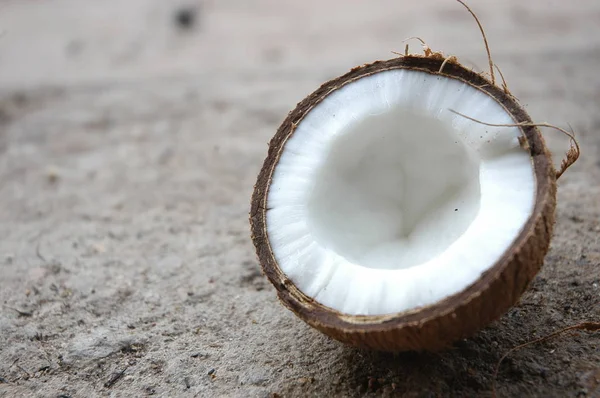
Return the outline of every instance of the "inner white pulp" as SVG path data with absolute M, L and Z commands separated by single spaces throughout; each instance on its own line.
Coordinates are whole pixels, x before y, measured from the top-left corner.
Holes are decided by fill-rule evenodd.
M 494 100 L 479 90 L 457 80 L 415 71 L 401 69 L 377 73 L 348 84 L 332 93 L 307 114 L 286 143 L 273 175 L 267 201 L 267 230 L 272 250 L 282 270 L 300 290 L 322 304 L 346 314 L 376 315 L 401 312 L 432 304 L 466 288 L 497 261 L 518 235 L 533 210 L 535 191 L 533 168 L 528 153 L 519 147 L 519 129 L 514 127 L 489 127 L 450 113 L 449 108 L 494 125 L 515 123 L 509 114 Z

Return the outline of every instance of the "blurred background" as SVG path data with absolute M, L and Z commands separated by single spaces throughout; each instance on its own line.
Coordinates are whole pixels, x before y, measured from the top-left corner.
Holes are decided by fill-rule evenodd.
M 405 37 L 420 36 L 435 50 L 457 55 L 463 63 L 477 70 L 488 70 L 481 36 L 473 19 L 459 4 L 451 0 L 430 0 L 421 2 L 378 0 L 371 2 L 308 1 L 288 3 L 273 0 L 229 1 L 176 0 L 167 2 L 156 0 L 107 1 L 99 2 L 66 0 L 40 1 L 0 1 L 0 66 L 0 88 L 3 92 L 44 87 L 104 88 L 125 85 L 133 90 L 143 90 L 167 81 L 185 88 L 160 89 L 165 97 L 178 91 L 203 92 L 196 101 L 217 103 L 246 100 L 245 104 L 273 114 L 277 123 L 294 104 L 326 79 L 339 75 L 355 65 L 392 57 L 391 51 L 403 51 Z M 592 63 L 600 45 L 598 30 L 600 7 L 595 1 L 582 1 L 571 7 L 558 0 L 516 1 L 495 2 L 488 0 L 472 4 L 486 28 L 495 61 L 502 69 L 515 95 L 523 99 L 537 98 L 528 106 L 535 119 L 546 119 L 549 115 L 543 113 L 544 101 L 555 100 L 558 94 L 567 101 L 578 101 L 583 93 L 574 94 L 573 85 L 585 85 L 587 96 L 597 88 L 593 68 L 577 68 L 578 64 Z M 555 124 L 568 120 L 575 124 L 582 114 L 564 113 L 556 103 L 551 115 Z M 189 102 L 169 97 L 169 106 L 180 111 Z M 264 105 L 262 96 L 277 98 L 277 109 Z M 418 42 L 412 41 L 411 51 L 420 51 Z M 142 107 L 138 99 L 129 107 Z
M 455 55 L 466 65 L 486 72 L 487 58 L 480 33 L 469 12 L 453 0 L 393 1 L 165 0 L 0 0 L 0 302 L 0 396 L 95 396 L 117 390 L 124 396 L 195 394 L 199 396 L 253 396 L 394 394 L 474 396 L 488 394 L 495 362 L 505 350 L 529 336 L 590 316 L 599 316 L 598 266 L 599 198 L 600 103 L 600 1 L 478 0 L 470 3 L 485 27 L 495 63 L 501 68 L 512 92 L 526 107 L 535 121 L 574 126 L 583 147 L 583 158 L 561 178 L 557 235 L 540 280 L 514 313 L 446 356 L 383 357 L 342 347 L 304 325 L 278 304 L 273 290 L 261 275 L 249 237 L 247 218 L 251 191 L 273 133 L 293 106 L 327 79 L 343 74 L 354 66 L 395 56 L 390 51 L 403 51 L 405 37 L 422 36 L 433 50 Z M 555 357 L 522 354 L 512 373 L 500 374 L 499 390 L 513 396 L 568 396 L 597 391 L 599 371 L 586 339 L 577 346 L 560 346 Z M 559 133 L 545 133 L 558 163 L 569 144 Z M 410 41 L 412 53 L 421 51 L 418 43 Z

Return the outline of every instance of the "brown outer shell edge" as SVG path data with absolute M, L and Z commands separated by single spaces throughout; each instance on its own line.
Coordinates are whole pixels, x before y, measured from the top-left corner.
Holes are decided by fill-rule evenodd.
M 536 179 L 536 200 L 533 212 L 518 236 L 503 256 L 474 283 L 462 291 L 431 305 L 407 312 L 378 316 L 351 316 L 322 305 L 300 291 L 279 267 L 270 246 L 266 226 L 266 203 L 271 177 L 287 139 L 293 134 L 296 126 L 310 110 L 331 92 L 357 79 L 383 71 L 405 68 L 455 79 L 477 88 L 497 101 L 512 117 L 516 123 L 533 123 L 530 117 L 511 95 L 507 94 L 484 77 L 456 63 L 447 62 L 442 73 L 438 72 L 443 60 L 414 56 L 407 56 L 384 61 L 379 61 L 355 68 L 346 74 L 327 82 L 301 102 L 286 118 L 271 141 L 267 157 L 259 174 L 252 197 L 250 219 L 253 242 L 264 273 L 275 287 L 282 303 L 308 324 L 337 340 L 359 347 L 388 351 L 421 350 L 434 350 L 443 348 L 457 340 L 471 335 L 503 314 L 516 303 L 540 268 L 548 250 L 555 218 L 556 194 L 556 175 L 550 155 L 540 131 L 535 127 L 520 127 L 528 142 Z

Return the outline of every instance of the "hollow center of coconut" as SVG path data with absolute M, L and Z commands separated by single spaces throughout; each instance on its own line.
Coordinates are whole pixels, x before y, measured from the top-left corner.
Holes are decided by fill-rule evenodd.
M 421 264 L 441 254 L 466 231 L 477 215 L 480 203 L 480 191 L 479 176 L 480 158 L 451 131 L 450 126 L 432 117 L 401 108 L 397 108 L 365 118 L 345 127 L 334 140 L 324 162 L 317 170 L 313 188 L 308 201 L 308 222 L 316 240 L 350 261 L 369 268 L 393 269 L 406 268 Z
M 375 315 L 401 312 L 433 304 L 468 287 L 497 262 L 514 241 L 532 213 L 535 199 L 535 180 L 531 156 L 519 146 L 520 129 L 514 127 L 490 127 L 466 119 L 449 111 L 451 109 L 489 123 L 498 124 L 515 123 L 510 115 L 494 98 L 465 82 L 449 77 L 408 69 L 395 69 L 366 76 L 342 86 L 319 101 L 301 119 L 285 144 L 273 173 L 267 200 L 267 230 L 272 251 L 280 268 L 300 290 L 322 304 L 345 314 Z

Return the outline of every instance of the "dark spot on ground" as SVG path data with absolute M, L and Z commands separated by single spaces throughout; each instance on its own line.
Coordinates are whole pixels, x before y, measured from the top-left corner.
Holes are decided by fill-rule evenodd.
M 197 22 L 197 11 L 198 11 L 195 7 L 187 6 L 186 7 L 182 7 L 176 10 L 174 14 L 174 20 L 177 27 L 182 30 L 190 30 L 194 28 Z

